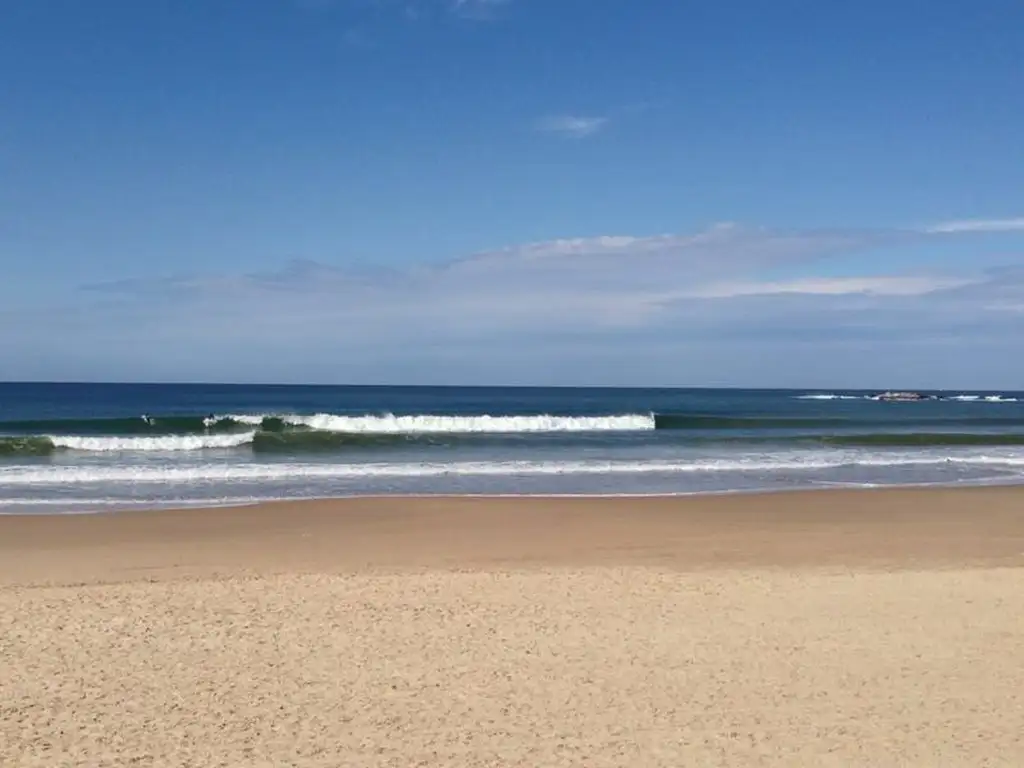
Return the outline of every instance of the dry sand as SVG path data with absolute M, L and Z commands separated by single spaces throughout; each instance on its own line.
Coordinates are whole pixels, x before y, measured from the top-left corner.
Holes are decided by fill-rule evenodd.
M 679 499 L 379 499 L 268 505 L 250 508 L 68 517 L 0 517 L 0 766 L 523 766 L 942 766 L 1024 766 L 1024 489 L 835 492 Z

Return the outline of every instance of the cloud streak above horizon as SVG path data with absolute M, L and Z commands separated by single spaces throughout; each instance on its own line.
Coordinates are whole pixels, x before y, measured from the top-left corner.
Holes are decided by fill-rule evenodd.
M 810 366 L 850 366 L 851 350 L 870 345 L 870 367 L 904 365 L 911 359 L 905 345 L 963 344 L 974 348 L 1001 342 L 1010 350 L 1024 337 L 1024 255 L 998 269 L 849 271 L 868 251 L 962 240 L 983 232 L 1016 231 L 1008 220 L 963 221 L 913 229 L 781 230 L 725 224 L 686 234 L 569 238 L 507 247 L 444 262 L 397 269 L 340 267 L 305 259 L 264 273 L 183 276 L 109 282 L 85 286 L 80 303 L 0 325 L 0 339 L 27 355 L 41 343 L 73 360 L 82 349 L 129 350 L 135 361 L 152 358 L 151 367 L 175 356 L 200 369 L 235 365 L 247 370 L 258 360 L 276 369 L 300 363 L 347 379 L 393 375 L 414 359 L 440 370 L 499 373 L 515 359 L 549 377 L 569 365 L 566 375 L 599 370 L 607 361 L 638 358 L 632 369 L 599 371 L 598 383 L 643 383 L 655 375 L 686 375 L 685 359 L 718 360 L 698 377 L 701 382 L 730 380 L 749 370 L 759 354 L 797 355 L 815 349 Z M 43 334 L 34 347 L 9 335 L 20 323 Z M 1024 382 L 1024 365 L 1005 356 L 993 366 L 1016 365 Z
M 1009 232 L 1024 231 L 1024 217 L 1003 219 L 969 219 L 944 222 L 924 229 L 924 231 L 937 234 L 952 233 Z
M 603 130 L 608 125 L 608 118 L 601 116 L 555 115 L 542 118 L 536 121 L 534 126 L 537 131 L 572 139 L 580 139 L 592 136 Z

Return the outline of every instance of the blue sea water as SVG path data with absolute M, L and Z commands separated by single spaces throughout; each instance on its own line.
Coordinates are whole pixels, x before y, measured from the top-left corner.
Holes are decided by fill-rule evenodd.
M 374 494 L 660 494 L 888 485 L 1017 483 L 1024 479 L 1024 394 L 1011 392 L 933 392 L 921 402 L 882 402 L 871 392 L 707 389 L 492 388 L 0 383 L 0 512 L 79 512 L 118 508 L 249 503 L 262 500 Z

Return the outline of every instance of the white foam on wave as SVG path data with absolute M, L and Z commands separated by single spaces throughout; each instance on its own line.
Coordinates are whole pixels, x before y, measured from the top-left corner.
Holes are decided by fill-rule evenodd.
M 220 435 L 172 435 L 145 437 L 113 437 L 47 436 L 56 447 L 80 451 L 101 452 L 125 452 L 148 451 L 173 452 L 238 447 L 253 441 L 254 432 Z
M 630 414 L 603 416 L 562 416 L 545 414 L 512 416 L 472 415 L 399 415 L 389 414 L 352 416 L 321 413 L 313 415 L 290 415 L 282 417 L 286 422 L 319 430 L 352 433 L 413 434 L 438 433 L 526 433 L 553 432 L 645 431 L 655 429 L 654 414 Z
M 989 396 L 963 394 L 961 395 L 952 396 L 948 399 L 960 402 L 973 402 L 996 403 L 1015 403 L 1020 401 L 1015 397 L 1007 397 L 999 395 L 987 395 Z
M 255 426 L 259 427 L 266 418 L 274 418 L 274 414 L 227 414 L 229 415 L 215 417 L 215 422 L 221 420 L 231 420 L 241 424 Z
M 868 467 L 923 466 L 945 464 L 1015 468 L 1024 466 L 1024 454 L 1001 455 L 927 456 L 905 454 L 894 456 L 835 453 L 814 453 L 686 460 L 556 461 L 511 461 L 439 463 L 431 462 L 329 464 L 272 463 L 248 464 L 195 464 L 187 466 L 28 466 L 0 467 L 0 487 L 48 484 L 127 483 L 173 483 L 287 481 L 306 479 L 338 479 L 442 477 L 598 475 L 809 471 L 861 466 Z
M 998 395 L 959 394 L 938 399 L 962 402 L 1009 403 L 1015 403 L 1020 402 L 1020 398 Z M 814 393 L 795 396 L 795 399 L 824 401 L 839 400 L 880 400 L 878 395 L 853 395 L 829 393 Z

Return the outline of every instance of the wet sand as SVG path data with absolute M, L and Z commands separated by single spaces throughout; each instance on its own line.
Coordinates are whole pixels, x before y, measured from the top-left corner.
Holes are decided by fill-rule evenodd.
M 801 765 L 1024 765 L 1024 488 L 812 492 L 750 496 L 590 499 L 387 498 L 275 504 L 244 508 L 57 517 L 0 517 L 0 766 L 560 766 Z

